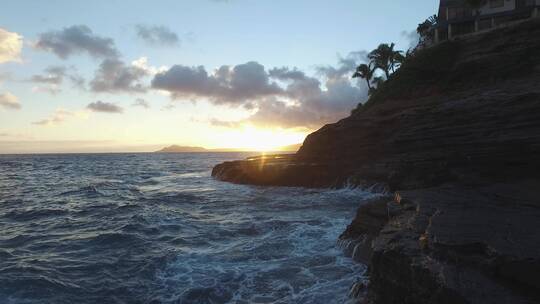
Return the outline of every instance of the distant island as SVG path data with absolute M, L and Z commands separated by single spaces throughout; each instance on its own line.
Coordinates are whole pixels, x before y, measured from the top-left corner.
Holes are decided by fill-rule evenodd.
M 176 145 L 170 145 L 172 146 L 165 147 L 155 152 L 158 153 L 180 153 L 199 152 L 211 152 L 205 148 L 199 147 L 182 146 Z
M 170 145 L 172 146 L 165 147 L 155 152 L 156 153 L 193 153 L 216 152 L 249 152 L 244 149 L 232 149 L 234 148 L 229 149 L 225 148 L 217 149 L 208 149 L 201 147 L 197 147 L 174 145 Z M 297 152 L 302 145 L 302 143 L 295 144 L 281 147 L 269 152 Z

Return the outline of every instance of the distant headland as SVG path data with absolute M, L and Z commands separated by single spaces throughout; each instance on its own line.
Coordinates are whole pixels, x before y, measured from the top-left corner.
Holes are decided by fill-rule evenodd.
M 154 152 L 157 153 L 198 153 L 221 152 L 254 152 L 247 149 L 222 148 L 214 149 L 208 149 L 201 147 L 184 146 L 176 145 L 171 145 Z M 279 147 L 270 151 L 265 152 L 297 152 L 303 144 L 299 143 L 291 145 Z

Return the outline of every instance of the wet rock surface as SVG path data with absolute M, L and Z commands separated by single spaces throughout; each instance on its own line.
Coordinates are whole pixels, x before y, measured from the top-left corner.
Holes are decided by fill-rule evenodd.
M 368 264 L 370 269 L 368 302 L 377 303 L 540 303 L 539 281 L 536 276 L 540 271 L 540 78 L 540 20 L 534 20 L 515 27 L 503 29 L 479 36 L 443 44 L 421 52 L 404 65 L 368 102 L 349 117 L 324 127 L 308 136 L 297 154 L 280 158 L 256 159 L 227 163 L 216 166 L 212 175 L 224 181 L 263 185 L 323 187 L 351 184 L 363 186 L 375 185 L 398 193 L 395 199 L 384 198 L 369 202 L 359 208 L 357 216 L 341 237 L 341 244 L 354 259 Z
M 434 188 L 399 192 L 395 199 L 390 201 L 380 200 L 371 202 L 361 207 L 356 218 L 342 235 L 340 239 L 352 241 L 350 247 L 361 246 L 354 251 L 368 252 L 370 282 L 368 295 L 371 303 L 538 303 L 540 299 L 540 287 L 536 278 L 540 265 L 540 230 L 537 226 L 540 221 L 540 179 L 519 182 L 473 187 L 458 185 L 447 185 Z M 352 256 L 361 261 L 367 261 L 357 253 Z

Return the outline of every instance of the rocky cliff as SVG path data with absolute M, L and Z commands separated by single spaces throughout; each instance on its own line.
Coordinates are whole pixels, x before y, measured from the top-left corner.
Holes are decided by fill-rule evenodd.
M 358 216 L 341 238 L 357 249 L 354 257 L 370 264 L 370 280 L 367 300 L 376 303 L 540 303 L 538 280 L 533 277 L 540 267 L 540 229 L 537 225 L 540 221 L 540 117 L 540 21 L 533 20 L 517 26 L 442 44 L 419 52 L 405 63 L 365 104 L 354 111 L 350 117 L 324 127 L 308 136 L 298 153 L 280 158 L 261 158 L 222 164 L 215 167 L 213 173 L 216 178 L 233 182 L 273 185 L 325 187 L 352 183 L 360 185 L 381 185 L 400 194 L 397 199 L 373 202 L 360 208 Z

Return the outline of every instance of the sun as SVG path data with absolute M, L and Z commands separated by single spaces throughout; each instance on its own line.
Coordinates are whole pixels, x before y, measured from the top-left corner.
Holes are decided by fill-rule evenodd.
M 225 147 L 245 150 L 248 151 L 268 152 L 275 151 L 279 151 L 282 147 L 303 142 L 308 132 L 303 130 L 298 131 L 285 129 L 262 129 L 251 126 L 245 126 L 240 128 L 228 131 L 224 134 L 222 134 L 220 142 L 221 147 Z

